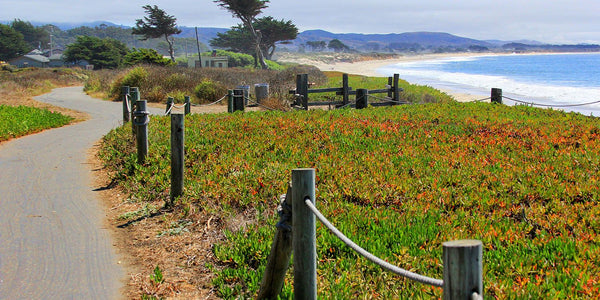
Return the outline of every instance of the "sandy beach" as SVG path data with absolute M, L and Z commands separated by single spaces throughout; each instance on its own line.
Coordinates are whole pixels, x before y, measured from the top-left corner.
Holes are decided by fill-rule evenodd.
M 277 58 L 278 61 L 312 65 L 318 68 L 322 71 L 337 71 L 352 74 L 377 77 L 381 77 L 386 75 L 377 72 L 377 69 L 387 66 L 399 63 L 432 60 L 457 57 L 468 57 L 481 56 L 490 54 L 466 53 L 452 53 L 430 54 L 408 55 L 388 59 L 378 60 L 367 60 L 355 62 L 349 62 L 350 57 L 342 54 L 335 54 L 330 53 L 321 55 L 303 55 L 285 54 Z M 455 92 L 445 89 L 439 89 L 455 98 L 456 101 L 465 102 L 481 99 L 481 95 L 475 95 Z

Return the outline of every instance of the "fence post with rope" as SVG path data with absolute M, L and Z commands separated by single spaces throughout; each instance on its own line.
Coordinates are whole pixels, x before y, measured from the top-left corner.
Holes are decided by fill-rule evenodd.
M 498 88 L 492 88 L 491 91 L 491 103 L 503 104 L 502 103 L 502 97 L 503 99 L 502 93 L 502 89 Z
M 348 74 L 344 73 L 342 76 L 342 106 L 348 105 L 349 103 L 349 94 L 350 90 L 349 83 L 349 79 Z
M 184 114 L 187 115 L 191 113 L 191 101 L 190 96 L 184 96 Z
M 171 114 L 171 179 L 170 202 L 167 206 L 172 206 L 175 200 L 183 194 L 184 184 L 184 137 L 184 114 L 176 113 Z
M 295 94 L 299 95 L 299 100 L 301 101 L 300 105 L 304 110 L 308 110 L 308 74 L 298 74 L 296 78 L 296 87 Z
M 136 107 L 137 107 L 133 114 L 134 114 L 134 120 L 132 123 L 135 128 L 136 126 L 136 140 L 137 148 L 138 164 L 144 164 L 148 153 L 148 133 L 149 113 L 147 110 L 147 100 L 137 101 Z
M 130 87 L 128 86 L 122 86 L 121 90 L 121 94 L 123 109 L 123 123 L 126 123 L 130 121 L 130 113 L 131 115 L 129 99 Z
M 315 192 L 315 169 L 293 169 L 292 174 L 292 186 L 291 190 L 292 202 L 291 212 L 286 215 L 282 215 L 282 221 L 277 225 L 284 224 L 284 220 L 292 219 L 292 239 L 294 263 L 294 299 L 317 299 L 316 289 L 316 229 L 315 218 L 319 219 L 323 225 L 350 248 L 370 261 L 388 271 L 414 281 L 433 286 L 441 287 L 443 291 L 443 298 L 452 300 L 457 299 L 483 299 L 482 242 L 477 240 L 467 240 L 451 241 L 443 243 L 443 280 L 427 277 L 395 266 L 375 256 L 359 246 L 343 234 L 324 217 L 315 206 L 316 199 Z M 271 289 L 269 294 L 265 294 L 262 290 L 270 290 L 265 285 L 269 282 L 280 282 L 268 274 L 274 268 L 266 268 L 261 288 L 259 299 L 275 297 L 281 290 L 280 286 Z M 273 250 L 269 256 L 269 263 L 273 260 L 283 260 L 282 265 L 289 256 L 284 256 L 280 250 L 273 254 Z M 283 280 L 284 275 L 279 272 L 279 280 Z M 281 257 L 272 258 L 273 255 Z
M 366 89 L 357 89 L 356 92 L 356 109 L 363 109 L 368 107 L 368 103 L 369 91 Z
M 242 89 L 234 89 L 233 92 L 233 97 L 232 112 L 240 111 L 244 111 L 245 107 L 245 103 L 244 90 Z
M 168 97 L 167 100 L 166 104 L 165 115 L 169 115 L 173 107 L 174 103 L 174 98 L 172 97 Z
M 141 98 L 140 94 L 139 89 L 138 87 L 132 87 L 131 86 L 129 95 L 130 101 L 131 106 L 130 107 L 131 114 L 130 119 L 134 121 L 134 110 L 136 110 L 137 103 Z M 136 126 L 134 122 L 132 122 L 132 134 L 135 135 L 136 133 Z
M 233 111 L 233 105 L 234 99 L 233 94 L 233 90 L 228 90 L 227 94 L 228 102 L 228 113 L 232 113 Z
M 292 172 L 292 213 L 293 211 L 292 226 L 293 261 L 294 267 L 294 299 L 316 299 L 317 295 L 316 282 L 316 231 L 315 216 L 305 204 L 304 199 L 308 198 L 312 200 L 314 205 L 315 193 L 315 169 L 294 169 Z

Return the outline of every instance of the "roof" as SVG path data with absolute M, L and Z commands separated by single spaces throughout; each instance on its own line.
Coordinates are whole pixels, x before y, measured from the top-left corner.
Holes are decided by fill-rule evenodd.
M 28 58 L 32 60 L 40 62 L 45 63 L 49 62 L 51 60 L 49 58 L 41 55 L 33 54 L 35 55 L 25 55 L 22 57 Z

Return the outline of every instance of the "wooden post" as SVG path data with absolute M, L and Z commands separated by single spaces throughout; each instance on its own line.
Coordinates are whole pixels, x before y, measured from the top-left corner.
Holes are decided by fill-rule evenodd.
M 483 282 L 482 278 L 483 274 L 482 261 L 482 242 L 478 240 L 457 240 L 443 243 L 443 300 L 466 299 L 471 299 L 475 292 L 479 297 L 483 297 Z
M 292 193 L 293 231 L 292 235 L 294 272 L 294 299 L 300 300 L 311 299 L 316 299 L 317 295 L 316 291 L 316 231 L 315 216 L 303 201 L 306 197 L 310 198 L 314 205 L 315 202 L 315 169 L 294 169 L 292 172 Z
M 170 110 L 173 108 L 171 108 L 174 104 L 174 98 L 172 97 L 168 97 L 167 100 L 166 105 L 165 114 L 169 113 L 170 115 Z
M 393 100 L 394 93 L 393 92 L 393 77 L 388 77 L 388 90 L 387 97 Z
M 190 96 L 186 96 L 184 97 L 185 101 L 184 100 L 185 106 L 184 111 L 185 115 L 187 115 L 191 113 L 191 101 Z
M 344 72 L 342 79 L 342 100 L 343 106 L 347 105 L 349 102 L 349 83 L 348 74 L 345 74 Z
M 130 121 L 131 112 L 130 109 L 129 97 L 130 87 L 128 86 L 122 86 L 121 93 L 122 102 L 123 110 L 123 123 L 126 123 Z
M 136 135 L 138 163 L 143 165 L 148 154 L 148 125 L 149 119 L 148 114 L 150 113 L 146 110 L 147 106 L 147 100 L 137 101 L 137 107 L 134 113 L 135 118 L 133 123 L 137 130 Z
M 233 92 L 233 112 L 238 111 L 244 111 L 244 90 L 242 89 L 234 89 Z
M 292 252 L 292 217 L 291 208 L 292 190 L 291 185 L 289 185 L 285 196 L 282 200 L 278 209 L 280 216 L 280 221 L 277 225 L 277 232 L 272 244 L 266 267 L 264 273 L 257 299 L 276 299 L 281 292 L 289 265 Z
M 399 78 L 399 74 L 394 74 L 393 77 L 393 100 L 398 102 L 400 101 L 400 97 Z
M 232 113 L 233 111 L 233 103 L 234 101 L 233 90 L 228 90 L 227 94 L 228 100 L 228 113 Z
M 176 199 L 183 194 L 184 182 L 184 114 L 171 114 L 171 181 L 170 202 L 168 206 L 173 205 Z
M 502 89 L 498 88 L 492 88 L 491 91 L 491 102 L 493 103 L 502 104 Z
M 137 102 L 140 101 L 140 97 L 139 88 L 137 87 L 131 87 L 130 90 L 130 94 L 131 114 L 130 119 L 133 120 L 134 118 L 134 111 L 136 110 Z M 134 136 L 136 133 L 136 126 L 133 121 L 132 124 L 132 132 Z
M 306 110 L 308 110 L 308 74 L 298 74 L 296 80 L 296 94 L 300 95 L 301 99 L 301 101 L 300 105 Z
M 356 92 L 356 109 L 363 109 L 368 107 L 368 90 L 366 89 L 357 89 Z

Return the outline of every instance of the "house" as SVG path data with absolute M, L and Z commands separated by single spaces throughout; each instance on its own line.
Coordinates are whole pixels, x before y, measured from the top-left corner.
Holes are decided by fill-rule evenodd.
M 89 62 L 85 60 L 81 60 L 74 63 L 68 63 L 64 61 L 64 57 L 62 53 L 62 50 L 58 49 L 50 55 L 50 51 L 45 52 L 35 49 L 27 54 L 9 61 L 9 64 L 13 65 L 20 68 L 33 67 L 42 68 L 53 67 L 70 67 L 75 66 L 82 67 L 88 69 L 93 69 L 93 66 L 89 65 Z
M 199 62 L 196 58 L 189 58 L 188 63 L 188 67 L 193 68 L 203 67 L 222 68 L 228 68 L 228 56 L 201 56 L 201 58 Z
M 9 64 L 10 64 L 20 68 L 33 67 L 44 68 L 49 66 L 50 62 L 49 58 L 39 54 L 28 54 L 11 60 L 10 59 Z

